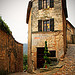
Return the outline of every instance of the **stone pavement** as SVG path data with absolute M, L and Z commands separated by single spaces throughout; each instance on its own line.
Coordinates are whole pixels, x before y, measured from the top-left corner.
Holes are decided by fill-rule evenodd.
M 9 74 L 12 75 L 75 75 L 75 44 L 68 44 L 68 46 L 66 54 L 64 60 L 59 63 L 59 65 L 62 65 L 63 64 L 62 68 L 56 68 L 51 71 L 40 73 L 38 69 L 36 72 L 36 74 L 32 74 L 21 72 L 23 73 L 19 73 Z

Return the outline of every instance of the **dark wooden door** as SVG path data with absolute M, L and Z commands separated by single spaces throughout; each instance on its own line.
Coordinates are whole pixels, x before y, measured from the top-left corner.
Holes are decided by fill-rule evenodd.
M 37 68 L 43 68 L 45 61 L 43 57 L 44 57 L 44 52 L 45 48 L 37 48 Z

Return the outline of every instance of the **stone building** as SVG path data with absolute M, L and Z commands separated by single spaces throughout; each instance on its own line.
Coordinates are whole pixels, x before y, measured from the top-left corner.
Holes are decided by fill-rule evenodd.
M 0 17 L 0 73 L 3 69 L 4 71 L 13 72 L 22 72 L 23 70 L 23 44 L 17 42 L 12 35 L 12 34 L 8 27 Z
M 29 65 L 28 69 L 30 70 L 32 69 L 31 67 L 32 65 L 34 69 L 40 68 L 43 67 L 44 62 L 43 55 L 44 57 L 45 41 L 47 41 L 48 50 L 51 54 L 51 56 L 49 57 L 56 58 L 57 58 L 58 62 L 61 58 L 63 58 L 66 52 L 67 48 L 67 43 L 70 42 L 70 39 L 72 44 L 72 41 L 70 37 L 71 37 L 71 33 L 72 35 L 75 28 L 71 25 L 69 21 L 66 21 L 66 18 L 68 18 L 66 3 L 66 0 L 32 0 L 30 1 L 29 2 L 27 12 L 27 19 L 26 21 L 28 25 L 28 67 Z M 71 31 L 69 36 L 69 32 L 68 27 L 69 27 L 72 29 L 72 33 Z
M 75 29 L 73 25 L 67 20 L 66 19 L 67 30 L 67 34 L 66 32 L 67 36 L 67 43 L 70 44 L 75 43 L 75 38 L 74 40 L 75 36 L 75 32 L 74 34 Z

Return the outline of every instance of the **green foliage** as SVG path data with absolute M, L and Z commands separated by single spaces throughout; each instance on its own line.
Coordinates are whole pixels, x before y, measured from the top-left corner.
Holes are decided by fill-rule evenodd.
M 45 61 L 44 66 L 44 68 L 46 64 L 48 66 L 50 63 L 51 62 L 48 56 L 51 54 L 49 53 L 48 52 L 47 41 L 45 41 L 45 48 L 44 55 L 45 53 L 44 57 Z
M 0 26 L 1 30 L 5 31 L 7 34 L 11 34 L 11 32 L 7 24 L 2 20 L 1 15 L 0 17 Z
M 44 58 L 46 60 L 49 58 L 45 55 Z
M 27 70 L 28 68 L 27 59 L 27 55 L 23 55 L 23 70 Z
M 23 70 L 26 70 L 27 72 L 28 66 L 28 65 L 24 66 L 23 65 Z

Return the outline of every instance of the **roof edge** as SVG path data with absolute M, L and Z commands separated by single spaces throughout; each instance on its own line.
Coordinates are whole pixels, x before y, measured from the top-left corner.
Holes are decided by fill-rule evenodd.
M 32 6 L 32 1 L 29 1 L 27 11 L 26 23 L 28 24 L 29 20 L 30 13 Z
M 75 27 L 67 20 L 66 20 L 70 25 L 71 27 L 75 29 Z

